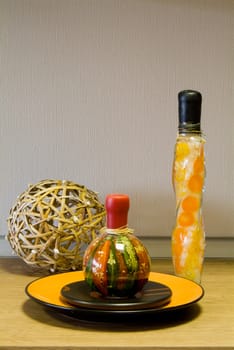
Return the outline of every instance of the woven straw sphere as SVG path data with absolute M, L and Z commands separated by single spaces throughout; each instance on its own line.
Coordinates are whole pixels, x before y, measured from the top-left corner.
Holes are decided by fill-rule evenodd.
M 48 269 L 50 272 L 82 269 L 82 264 L 83 256 L 88 244 L 95 238 L 99 231 L 104 225 L 105 210 L 104 205 L 99 202 L 97 194 L 83 186 L 77 184 L 70 181 L 50 180 L 44 180 L 34 185 L 30 185 L 28 189 L 19 196 L 14 206 L 11 208 L 8 220 L 8 231 L 7 238 L 14 252 L 28 264 L 32 266 Z

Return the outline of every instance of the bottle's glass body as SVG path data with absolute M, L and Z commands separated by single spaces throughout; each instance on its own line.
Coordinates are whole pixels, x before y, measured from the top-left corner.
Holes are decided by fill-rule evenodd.
M 173 167 L 173 185 L 176 197 L 176 223 L 172 233 L 172 255 L 175 274 L 179 276 L 187 278 L 200 284 L 204 257 L 205 243 L 205 235 L 203 223 L 202 206 L 202 200 L 204 187 L 205 173 L 205 166 L 204 147 L 205 139 L 200 132 L 192 132 L 191 130 L 187 132 L 179 132 L 176 142 Z
M 84 267 L 85 279 L 92 290 L 96 290 L 106 297 L 131 297 L 141 290 L 148 280 L 150 269 L 150 259 L 147 251 L 141 242 L 131 233 L 130 234 L 126 228 L 125 232 L 120 230 L 111 230 L 106 229 L 89 247 L 86 252 L 84 258 Z

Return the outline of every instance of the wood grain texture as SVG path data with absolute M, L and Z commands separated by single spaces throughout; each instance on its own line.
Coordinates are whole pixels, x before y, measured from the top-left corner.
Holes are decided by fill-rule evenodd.
M 48 311 L 40 305 L 28 299 L 24 292 L 25 285 L 41 275 L 31 272 L 26 265 L 17 259 L 4 258 L 0 260 L 0 270 L 2 285 L 0 292 L 1 301 L 0 326 L 0 349 L 51 349 L 100 349 L 104 348 L 113 349 L 121 348 L 140 349 L 176 349 L 180 348 L 187 349 L 234 349 L 234 334 L 233 330 L 234 318 L 234 284 L 233 280 L 234 260 L 207 260 L 205 264 L 202 283 L 205 290 L 205 295 L 201 301 L 188 311 L 172 314 L 168 317 L 163 315 L 143 324 L 138 323 L 130 324 L 86 322 L 62 317 Z M 152 271 L 164 273 L 172 273 L 172 267 L 169 260 L 153 260 Z
M 136 0 L 65 1 L 61 0 L 34 1 L 26 0 L 0 0 L 1 42 L 1 80 L 0 159 L 1 163 L 0 186 L 0 234 L 6 234 L 6 217 L 17 196 L 27 188 L 28 184 L 48 178 L 71 180 L 99 192 L 102 199 L 110 192 L 124 192 L 129 194 L 131 199 L 130 223 L 141 236 L 170 236 L 174 220 L 175 200 L 171 182 L 171 170 L 177 123 L 177 92 L 183 89 L 190 88 L 201 90 L 203 97 L 202 126 L 206 135 L 207 175 L 204 209 L 207 236 L 234 236 L 234 155 L 233 54 L 234 2 L 227 0 Z

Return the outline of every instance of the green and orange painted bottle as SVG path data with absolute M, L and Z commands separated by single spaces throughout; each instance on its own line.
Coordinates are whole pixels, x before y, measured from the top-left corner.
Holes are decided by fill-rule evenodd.
M 91 289 L 98 292 L 103 296 L 109 298 L 126 298 L 134 296 L 137 292 L 141 291 L 148 280 L 151 266 L 151 260 L 148 251 L 140 240 L 134 235 L 132 230 L 128 227 L 128 213 L 130 200 L 128 196 L 124 194 L 111 194 L 106 197 L 105 205 L 106 207 L 106 227 L 103 228 L 100 234 L 87 248 L 83 259 L 83 267 L 85 279 Z

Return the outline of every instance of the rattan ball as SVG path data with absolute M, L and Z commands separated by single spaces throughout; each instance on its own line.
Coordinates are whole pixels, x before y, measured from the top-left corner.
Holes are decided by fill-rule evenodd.
M 84 186 L 69 181 L 61 180 L 44 180 L 34 185 L 30 185 L 27 190 L 20 195 L 11 210 L 7 220 L 8 226 L 8 233 L 6 237 L 15 253 L 29 265 L 45 269 L 51 272 L 55 272 L 71 270 L 77 270 L 82 268 L 82 262 L 84 253 L 88 245 L 97 235 L 100 229 L 104 226 L 105 208 L 103 204 L 99 201 L 97 193 L 88 189 Z

